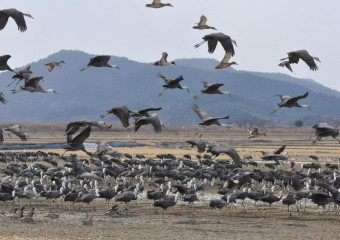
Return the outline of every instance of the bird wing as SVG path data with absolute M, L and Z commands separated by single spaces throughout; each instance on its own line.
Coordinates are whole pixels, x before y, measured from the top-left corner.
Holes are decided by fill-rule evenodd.
M 329 191 L 334 199 L 335 199 L 339 196 L 340 192 L 333 186 L 325 183 L 320 182 L 318 185 L 323 188 Z
M 7 65 L 7 62 L 10 57 L 11 59 L 11 55 L 2 55 L 4 56 L 0 56 L 0 65 Z
M 1 10 L 6 13 L 6 14 L 14 19 L 17 25 L 19 30 L 22 32 L 26 31 L 27 28 L 23 13 L 13 8 L 9 9 Z
M 151 124 L 153 127 L 155 132 L 157 133 L 161 132 L 162 128 L 161 124 L 157 115 L 155 114 L 154 114 L 150 117 L 142 117 L 138 119 L 135 123 L 135 127 L 134 128 L 135 132 L 143 125 Z
M 158 73 L 158 76 L 164 80 L 166 84 L 168 84 L 174 80 L 170 78 L 165 76 L 160 73 Z
M 53 70 L 55 66 L 52 62 L 51 64 L 48 64 L 48 70 L 49 72 L 53 71 Z
M 167 60 L 168 55 L 165 51 L 164 53 L 163 51 L 162 56 L 160 60 L 160 62 L 166 62 Z
M 71 144 L 71 145 L 76 146 L 82 145 L 85 140 L 90 136 L 91 130 L 91 126 L 89 126 L 83 130 L 76 136 L 72 139 Z
M 151 4 L 160 4 L 161 2 L 161 0 L 153 0 L 153 3 Z
M 223 147 L 218 145 L 214 145 L 210 150 L 213 154 L 217 153 L 219 154 L 223 153 L 227 155 L 233 159 L 233 161 L 237 163 L 238 162 L 241 160 L 238 153 L 237 152 L 234 148 L 230 147 Z
M 232 56 L 234 56 L 235 52 L 234 53 L 234 48 L 230 37 L 229 36 L 222 33 L 218 33 L 214 34 L 214 37 L 220 42 L 226 53 L 231 52 Z M 211 35 L 213 35 L 212 33 Z
M 176 79 L 173 80 L 174 83 L 178 83 L 183 80 L 184 80 L 183 75 L 178 76 Z
M 250 128 L 248 129 L 251 135 L 257 135 L 258 133 L 258 128 Z
M 281 147 L 273 152 L 275 154 L 281 154 L 285 149 L 286 145 L 282 145 Z
M 26 141 L 27 140 L 27 136 L 22 130 L 21 125 L 14 125 L 14 126 L 7 128 L 5 128 L 5 131 L 9 131 L 16 135 L 17 136 L 23 141 Z
M 4 11 L 0 11 L 0 30 L 2 30 L 6 25 L 8 21 L 9 16 Z
M 3 93 L 0 91 L 0 102 L 2 102 L 4 104 L 7 102 L 5 98 L 4 97 Z
M 233 52 L 227 52 L 221 62 L 221 64 L 225 63 L 229 63 L 229 61 L 233 54 L 231 53 Z
M 220 87 L 225 85 L 222 83 L 218 83 L 214 84 L 211 84 L 206 88 L 213 91 L 218 89 Z
M 150 111 L 158 111 L 162 109 L 163 108 L 148 108 L 146 109 L 140 110 L 137 112 L 141 115 L 143 115 L 149 112 Z
M 199 21 L 198 25 L 206 25 L 207 19 L 203 14 L 200 18 L 200 23 Z
M 206 145 L 206 144 L 202 139 L 198 138 L 199 139 L 195 139 L 186 141 L 189 145 L 190 143 L 192 148 L 193 147 L 196 146 L 198 148 L 198 152 L 201 153 L 203 153 L 205 151 Z
M 201 109 L 195 104 L 194 104 L 192 108 L 194 111 L 202 121 L 205 121 L 211 119 L 211 118 L 206 112 Z
M 158 133 L 160 133 L 162 129 L 162 126 L 160 122 L 157 114 L 153 114 L 150 119 L 150 123 L 153 127 L 155 132 Z
M 206 89 L 212 85 L 211 83 L 204 81 L 202 82 L 205 89 Z
M 4 139 L 3 136 L 3 132 L 1 128 L 0 129 L 0 143 L 3 143 Z
M 29 81 L 25 82 L 25 87 L 40 88 L 41 88 L 40 83 L 39 85 L 40 80 L 44 79 L 43 78 L 42 76 L 38 77 L 40 76 L 35 76 L 33 77 L 27 80 Z
M 315 71 L 319 69 L 318 68 L 312 56 L 305 50 L 301 50 L 293 52 L 300 58 L 309 66 L 311 70 Z
M 299 100 L 307 97 L 308 96 L 308 92 L 305 93 L 305 94 L 295 97 L 288 99 L 287 102 L 288 104 L 292 102 L 295 102 Z
M 276 94 L 278 95 L 273 95 L 276 96 L 280 97 L 281 101 L 283 102 L 289 100 L 291 97 L 287 95 L 282 95 Z
M 113 108 L 110 112 L 117 116 L 123 125 L 123 127 L 127 128 L 129 126 L 129 122 L 130 114 L 128 108 L 125 106 L 118 106 L 120 107 Z
M 102 56 L 97 56 L 93 58 L 90 59 L 90 61 L 88 65 L 105 65 L 109 61 L 111 56 L 107 55 L 100 55 Z

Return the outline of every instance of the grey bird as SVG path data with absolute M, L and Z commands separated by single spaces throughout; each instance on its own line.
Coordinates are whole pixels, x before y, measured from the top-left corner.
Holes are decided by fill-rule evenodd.
M 218 30 L 214 27 L 209 26 L 205 23 L 207 22 L 207 17 L 203 15 L 200 18 L 199 24 L 198 22 L 197 25 L 192 27 L 195 29 L 201 30 L 208 29 Z
M 15 21 L 18 27 L 18 30 L 22 32 L 26 31 L 27 28 L 24 16 L 28 17 L 33 18 L 30 14 L 26 13 L 21 13 L 23 12 L 16 10 L 18 9 L 11 8 L 10 9 L 6 9 L 0 10 L 0 30 L 4 29 L 8 21 L 9 17 L 13 18 Z
M 206 144 L 201 138 L 199 138 L 195 139 L 186 141 L 189 145 L 190 143 L 192 148 L 195 146 L 197 147 L 197 151 L 200 153 L 201 153 L 205 152 Z
M 148 109 L 136 110 L 130 111 L 131 117 L 133 117 L 135 120 L 141 117 L 150 117 L 149 112 L 152 111 L 158 111 L 162 109 L 163 108 L 146 108 Z
M 181 75 L 175 79 L 172 79 L 163 75 L 160 73 L 159 72 L 158 76 L 163 79 L 166 84 L 162 86 L 164 88 L 162 92 L 158 94 L 158 96 L 162 96 L 164 92 L 168 89 L 176 89 L 176 88 L 180 89 L 184 89 L 190 93 L 189 88 L 186 86 L 182 86 L 181 87 L 180 82 L 184 80 L 183 75 Z
M 55 66 L 57 66 L 61 67 L 61 63 L 65 64 L 66 63 L 62 60 L 58 62 L 54 61 L 49 62 L 44 65 L 47 66 L 48 66 L 48 71 L 51 72 L 52 72 Z
M 283 67 L 285 66 L 291 71 L 290 65 L 291 63 L 295 63 L 297 64 L 301 58 L 310 68 L 310 70 L 314 71 L 318 70 L 318 68 L 314 60 L 321 62 L 319 58 L 317 57 L 313 57 L 305 50 L 297 50 L 299 51 L 294 51 L 287 53 L 289 57 L 281 59 L 281 61 L 287 60 L 288 58 L 288 61 L 283 62 L 278 65 Z
M 112 126 L 113 125 L 108 126 L 102 121 L 96 122 L 98 121 L 92 121 L 88 120 L 84 119 L 86 120 L 80 120 L 72 122 L 70 122 L 67 126 L 66 130 L 65 131 L 65 135 L 67 135 L 70 131 L 74 131 L 76 132 L 81 127 L 86 127 L 88 126 L 97 127 L 100 129 L 107 128 L 111 128 Z
M 11 59 L 11 55 L 2 55 L 4 56 L 0 56 L 0 71 L 4 71 L 8 70 L 13 72 L 13 70 L 8 66 L 7 62 L 9 59 L 10 57 Z
M 112 65 L 108 64 L 109 59 L 110 61 L 111 56 L 107 55 L 103 55 L 101 56 L 97 56 L 93 58 L 90 59 L 90 61 L 85 68 L 84 68 L 79 71 L 83 71 L 88 68 L 93 66 L 94 67 L 106 67 L 115 68 L 119 70 L 121 69 L 116 65 Z
M 74 134 L 77 132 L 71 131 L 69 132 L 67 136 L 67 142 L 68 146 L 64 148 L 65 150 L 65 152 L 60 156 L 62 156 L 68 151 L 76 151 L 80 150 L 86 153 L 91 156 L 92 156 L 92 154 L 86 150 L 83 144 L 86 139 L 90 136 L 91 130 L 91 126 L 89 126 L 84 129 L 77 135 Z
M 224 84 L 222 83 L 218 83 L 212 84 L 205 81 L 203 83 L 204 89 L 200 91 L 202 92 L 199 94 L 194 96 L 193 99 L 197 99 L 201 96 L 205 94 L 226 94 L 230 96 L 231 98 L 231 93 L 229 92 L 222 92 L 218 89 L 222 86 L 224 86 Z
M 8 101 L 6 100 L 4 95 L 0 90 L 0 102 L 4 104 Z
M 208 41 L 208 51 L 209 53 L 213 53 L 215 50 L 218 42 L 220 42 L 226 53 L 227 53 L 231 52 L 231 56 L 234 56 L 235 54 L 234 48 L 233 45 L 234 43 L 237 47 L 236 41 L 230 38 L 230 36 L 224 34 L 220 32 L 221 33 L 214 33 L 206 35 L 203 38 L 204 41 L 195 45 L 194 47 L 197 48 L 203 44 Z
M 329 137 L 329 136 L 334 138 L 335 139 L 340 143 L 340 139 L 338 139 L 339 133 L 339 129 L 336 128 L 327 124 L 328 123 L 319 123 L 315 125 L 311 128 L 314 128 L 315 130 L 316 139 L 312 142 L 315 143 L 320 140 L 324 137 Z
M 311 111 L 310 107 L 307 105 L 300 105 L 298 102 L 298 100 L 306 98 L 308 96 L 308 92 L 307 92 L 303 95 L 301 95 L 296 97 L 292 97 L 285 95 L 273 95 L 275 96 L 279 96 L 282 102 L 277 104 L 278 108 L 277 109 L 272 111 L 271 114 L 272 114 L 278 111 L 280 108 L 285 107 L 290 108 L 294 107 L 303 108 L 309 109 Z
M 48 93 L 48 92 L 56 94 L 56 91 L 53 89 L 48 89 L 46 90 L 41 87 L 40 82 L 43 78 L 42 76 L 38 76 L 28 73 L 24 73 L 23 76 L 25 80 L 25 84 L 24 86 L 20 86 L 20 90 L 14 90 L 16 89 L 11 90 L 12 94 L 18 93 L 19 92 L 24 91 L 33 92 L 31 93 L 37 92 Z
M 17 136 L 22 140 L 20 141 L 27 141 L 29 137 L 29 135 L 28 134 L 23 132 L 22 129 L 21 125 L 16 125 L 3 129 L 6 131 L 11 132 Z
M 156 133 L 160 133 L 162 129 L 162 124 L 160 122 L 157 114 L 154 114 L 149 117 L 142 117 L 135 121 L 134 125 L 134 131 L 136 132 L 142 125 L 146 125 L 151 124 L 154 129 L 154 130 Z
M 212 144 L 210 145 L 209 146 L 207 152 L 210 153 L 215 156 L 215 158 L 219 156 L 219 155 L 223 153 L 227 155 L 233 159 L 234 163 L 238 163 L 242 160 L 241 159 L 239 155 L 235 149 L 231 147 L 224 147 L 220 145 L 216 144 Z
M 146 7 L 155 8 L 161 8 L 167 6 L 174 7 L 169 3 L 162 3 L 161 0 L 152 0 L 154 1 L 150 4 L 146 4 Z
M 132 112 L 125 106 L 120 106 L 113 108 L 110 110 L 108 110 L 106 114 L 100 116 L 100 118 L 104 118 L 106 116 L 110 114 L 113 114 L 118 117 L 121 122 L 122 123 L 124 128 L 125 128 L 129 127 L 130 123 L 129 125 L 130 112 Z
M 202 121 L 199 125 L 204 128 L 204 127 L 212 125 L 215 125 L 222 126 L 219 122 L 218 120 L 221 119 L 229 119 L 230 116 L 221 117 L 217 117 L 213 118 L 209 116 L 206 112 L 201 109 L 195 104 L 194 104 L 192 108 L 194 111 Z
M 167 52 L 163 52 L 162 55 L 161 59 L 160 60 L 153 63 L 153 65 L 158 66 L 168 66 L 172 64 L 176 65 L 174 61 L 168 62 L 167 60 L 168 54 Z

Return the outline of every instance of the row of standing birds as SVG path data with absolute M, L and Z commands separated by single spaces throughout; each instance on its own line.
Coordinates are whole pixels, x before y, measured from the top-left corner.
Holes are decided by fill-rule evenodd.
M 189 203 L 198 202 L 206 203 L 199 199 L 204 199 L 209 202 L 209 206 L 220 210 L 224 207 L 229 207 L 239 199 L 242 207 L 251 208 L 250 204 L 244 206 L 244 200 L 249 199 L 255 202 L 261 201 L 271 205 L 280 201 L 289 207 L 298 201 L 310 199 L 314 203 L 325 208 L 328 204 L 333 203 L 336 211 L 336 205 L 340 205 L 340 177 L 337 165 L 332 166 L 326 165 L 327 169 L 322 169 L 320 164 L 311 165 L 296 171 L 292 162 L 289 170 L 285 167 L 286 159 L 281 153 L 285 150 L 285 145 L 273 152 L 263 152 L 263 160 L 274 160 L 278 168 L 267 171 L 258 168 L 257 162 L 241 160 L 235 149 L 224 147 L 214 144 L 209 145 L 207 152 L 215 156 L 222 154 L 227 154 L 233 159 L 233 163 L 228 160 L 217 161 L 208 157 L 194 161 L 182 159 L 177 159 L 168 154 L 159 155 L 160 160 L 152 159 L 146 159 L 142 156 L 134 157 L 126 155 L 125 161 L 120 161 L 124 156 L 113 152 L 109 146 L 103 143 L 99 145 L 96 152 L 90 160 L 78 159 L 76 155 L 65 156 L 51 152 L 8 152 L 0 154 L 1 162 L 6 163 L 6 167 L 0 169 L 0 202 L 14 201 L 15 196 L 19 199 L 27 199 L 27 205 L 31 206 L 37 198 L 45 198 L 49 201 L 63 197 L 65 202 L 77 203 L 81 202 L 86 204 L 86 214 L 89 210 L 89 204 L 98 197 L 106 200 L 106 208 L 111 199 L 125 203 L 125 209 L 119 210 L 115 205 L 106 215 L 126 214 L 130 201 L 147 198 L 154 201 L 153 205 L 164 209 L 163 220 L 167 209 L 175 205 L 179 199 Z M 193 144 L 194 140 L 187 142 L 198 147 L 198 152 L 202 154 L 202 143 Z M 56 160 L 65 162 L 64 166 L 59 166 Z M 279 197 L 275 196 L 280 189 Z M 219 186 L 216 193 L 215 185 Z M 48 167 L 49 163 L 54 167 Z M 204 192 L 198 195 L 198 191 Z M 284 192 L 286 198 L 282 197 Z M 304 172 L 307 167 L 308 172 Z M 153 190 L 151 186 L 156 186 Z M 279 169 L 282 164 L 283 168 Z

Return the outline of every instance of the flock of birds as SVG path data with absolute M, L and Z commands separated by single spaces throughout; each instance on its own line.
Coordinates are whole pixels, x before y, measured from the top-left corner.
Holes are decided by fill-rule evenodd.
M 175 205 L 178 201 L 195 202 L 200 200 L 199 190 L 202 196 L 217 189 L 213 186 L 218 186 L 217 194 L 221 195 L 220 199 L 210 199 L 209 206 L 220 210 L 231 205 L 239 200 L 243 208 L 245 199 L 251 199 L 256 203 L 260 201 L 271 204 L 280 201 L 289 207 L 304 199 L 309 199 L 318 206 L 324 207 L 333 202 L 335 207 L 340 204 L 340 175 L 336 164 L 326 164 L 324 170 L 319 163 L 303 164 L 300 169 L 295 169 L 295 163 L 291 160 L 289 171 L 279 167 L 287 162 L 287 157 L 283 153 L 285 146 L 274 152 L 263 152 L 263 160 L 274 162 L 265 164 L 269 171 L 258 168 L 258 162 L 251 160 L 251 156 L 247 156 L 242 159 L 234 148 L 213 143 L 208 144 L 200 137 L 186 141 L 189 145 L 198 147 L 197 161 L 191 161 L 192 156 L 185 154 L 181 160 L 170 154 L 161 154 L 152 159 L 147 159 L 139 153 L 134 157 L 128 154 L 124 154 L 112 149 L 108 143 L 101 142 L 94 153 L 85 149 L 84 142 L 91 134 L 91 128 L 96 127 L 102 129 L 112 127 L 101 121 L 80 120 L 68 124 L 65 133 L 68 145 L 63 154 L 38 152 L 0 152 L 0 161 L 7 165 L 1 169 L 0 190 L 0 201 L 4 202 L 27 199 L 26 205 L 20 208 L 20 213 L 9 214 L 24 220 L 24 209 L 31 208 L 31 212 L 25 216 L 25 220 L 33 219 L 35 207 L 31 204 L 37 198 L 45 198 L 49 200 L 63 198 L 65 202 L 77 203 L 81 202 L 87 204 L 86 214 L 89 210 L 89 205 L 94 199 L 101 198 L 106 199 L 106 207 L 111 200 L 125 203 L 125 208 L 121 210 L 115 205 L 105 214 L 110 215 L 125 215 L 129 203 L 140 198 L 145 198 L 153 202 L 153 206 L 164 209 L 163 220 L 167 209 Z M 156 113 L 151 115 L 148 112 L 161 110 L 161 108 L 151 108 L 139 110 L 130 110 L 125 106 L 116 106 L 99 117 L 104 118 L 108 115 L 112 114 L 118 117 L 124 128 L 131 128 L 137 131 L 141 126 L 150 124 L 156 133 L 161 133 L 163 126 Z M 19 70 L 13 70 L 6 64 L 11 55 L 0 56 L 0 71 L 14 71 L 13 81 L 7 86 L 17 83 L 11 93 L 23 91 L 57 93 L 52 89 L 45 90 L 39 85 L 43 77 L 34 75 L 29 66 Z M 211 33 L 203 37 L 203 41 L 195 45 L 196 49 L 207 41 L 209 54 L 214 52 L 219 42 L 222 46 L 226 55 L 215 68 L 222 69 L 238 64 L 229 60 L 235 55 L 236 41 L 223 33 Z M 292 72 L 291 64 L 296 63 L 301 59 L 314 71 L 319 69 L 314 61 L 319 59 L 310 55 L 306 50 L 288 52 L 288 57 L 283 59 L 279 66 L 286 67 Z M 5 27 L 9 18 L 13 18 L 17 24 L 20 31 L 24 32 L 27 28 L 24 16 L 34 18 L 29 14 L 23 13 L 15 9 L 0 10 L 0 31 Z M 195 104 L 192 108 L 201 121 L 199 125 L 203 128 L 213 125 L 223 126 L 219 121 L 230 116 L 212 117 Z M 319 123 L 314 126 L 316 137 L 315 142 L 330 136 L 339 141 L 339 130 L 325 123 Z M 307 92 L 301 96 L 293 97 L 279 94 L 281 101 L 273 113 L 284 107 L 290 108 L 294 107 L 310 109 L 309 105 L 300 105 L 298 101 L 309 96 Z M 160 97 L 169 89 L 186 89 L 189 93 L 189 88 L 180 84 L 184 76 L 174 79 L 158 74 L 165 82 Z M 16 134 L 22 141 L 27 141 L 29 137 L 18 125 L 0 129 L 0 143 L 4 142 L 4 135 Z M 92 58 L 82 71 L 90 67 L 107 67 L 119 69 L 117 65 L 109 65 L 110 56 L 103 55 Z M 194 99 L 206 94 L 226 94 L 231 96 L 231 92 L 223 92 L 218 89 L 224 84 L 203 82 L 204 88 Z M 176 63 L 167 61 L 168 54 L 164 51 L 160 60 L 154 62 L 154 66 L 168 66 Z M 194 29 L 217 29 L 207 25 L 207 19 L 203 14 Z M 155 0 L 145 6 L 152 8 L 172 7 L 171 3 L 163 3 L 159 0 Z M 65 156 L 65 151 L 79 151 L 83 151 L 90 156 L 90 160 L 78 158 L 75 154 Z M 64 60 L 46 63 L 49 72 L 65 63 Z M 267 135 L 251 127 L 249 139 Z M 228 155 L 233 161 L 211 159 L 222 154 Z M 0 91 L 0 102 L 6 103 L 4 96 Z M 25 84 L 17 89 L 17 85 L 23 80 Z M 129 126 L 131 117 L 134 121 L 133 127 Z M 146 191 L 146 187 L 154 186 L 153 190 Z M 65 161 L 64 165 L 60 167 L 60 161 Z M 247 169 L 243 166 L 252 166 Z

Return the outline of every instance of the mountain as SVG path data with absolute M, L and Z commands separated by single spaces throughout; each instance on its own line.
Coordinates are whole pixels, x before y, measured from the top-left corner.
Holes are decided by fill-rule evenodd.
M 12 72 L 5 72 L 0 75 L 0 89 L 4 94 L 9 103 L 0 105 L 1 121 L 19 121 L 48 122 L 71 121 L 85 118 L 99 121 L 99 116 L 115 106 L 126 105 L 130 110 L 152 107 L 162 107 L 163 109 L 158 113 L 162 122 L 167 124 L 171 123 L 196 124 L 199 120 L 195 113 L 191 110 L 192 105 L 196 104 L 212 116 L 231 116 L 227 123 L 246 118 L 255 117 L 265 119 L 271 124 L 290 124 L 298 119 L 307 119 L 305 123 L 312 124 L 322 117 L 340 118 L 340 113 L 337 109 L 340 103 L 340 93 L 325 87 L 311 80 L 293 78 L 283 74 L 260 73 L 243 71 L 238 71 L 232 68 L 215 71 L 214 67 L 218 62 L 213 59 L 183 59 L 175 60 L 176 65 L 161 67 L 154 66 L 150 63 L 142 63 L 130 60 L 126 58 L 112 56 L 109 63 L 118 65 L 121 70 L 109 68 L 98 68 L 92 67 L 84 71 L 78 71 L 85 66 L 94 55 L 79 51 L 69 50 L 63 50 L 31 64 L 31 69 L 34 74 L 44 76 L 44 81 L 39 82 L 44 89 L 52 88 L 59 94 L 20 92 L 12 95 L 6 86 L 11 80 Z M 301 104 L 309 104 L 312 111 L 304 109 L 282 109 L 274 114 L 269 114 L 281 100 L 273 94 L 281 94 L 295 96 L 303 94 L 309 90 L 308 98 L 300 100 Z M 181 84 L 190 87 L 190 94 L 184 90 L 167 90 L 161 98 L 156 95 L 162 91 L 163 80 L 157 76 L 158 72 L 173 79 L 180 75 L 185 77 Z M 232 97 L 225 95 L 212 95 L 204 96 L 194 101 L 191 96 L 198 94 L 203 87 L 202 81 L 225 84 L 220 90 L 231 92 Z M 46 62 L 64 60 L 67 64 L 55 68 L 53 72 L 47 72 Z M 112 122 L 112 118 L 108 117 L 104 119 Z

